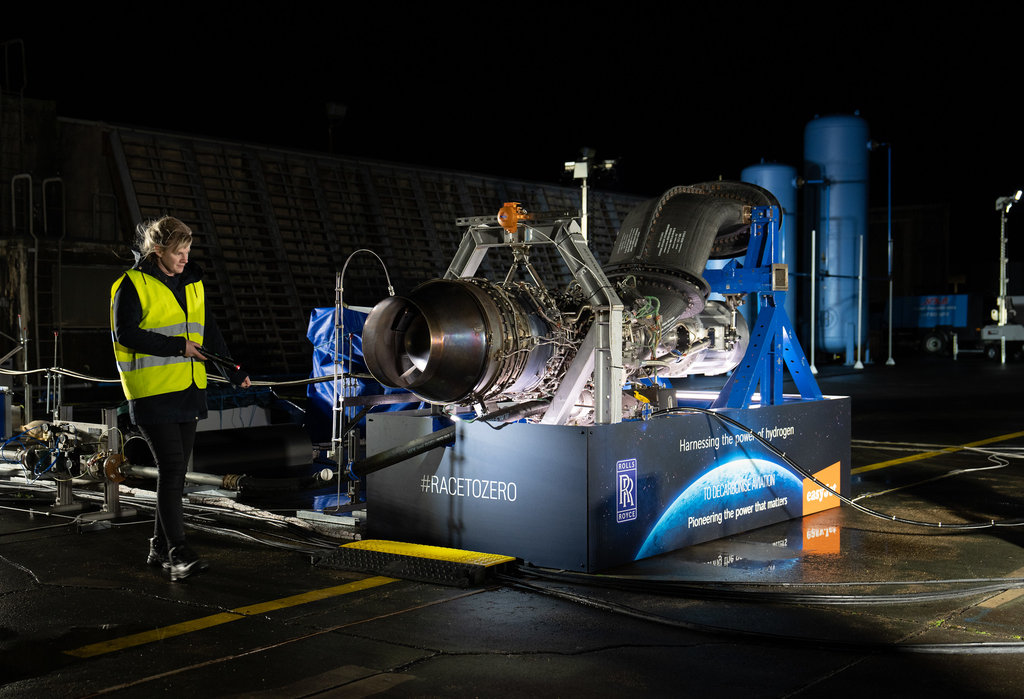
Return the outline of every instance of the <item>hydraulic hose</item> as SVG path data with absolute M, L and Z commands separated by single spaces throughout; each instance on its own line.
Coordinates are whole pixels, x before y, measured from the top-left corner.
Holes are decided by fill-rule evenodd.
M 378 453 L 359 461 L 354 462 L 350 470 L 352 475 L 360 479 L 369 474 L 431 450 L 438 447 L 446 446 L 454 442 L 456 429 L 454 424 L 430 434 L 417 438 L 406 443 Z

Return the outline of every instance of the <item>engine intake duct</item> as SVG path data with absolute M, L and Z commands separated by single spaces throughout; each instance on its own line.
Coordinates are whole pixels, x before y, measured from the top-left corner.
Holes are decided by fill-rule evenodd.
M 543 378 L 545 366 L 553 351 L 551 345 L 539 341 L 547 332 L 547 324 L 518 296 L 515 288 L 505 288 L 482 279 L 434 279 L 417 286 L 406 296 L 389 297 L 375 306 L 367 318 L 363 332 L 364 356 L 368 370 L 383 384 L 408 390 L 424 400 L 434 403 L 478 401 L 503 393 L 527 391 Z
M 709 257 L 723 258 L 737 256 L 745 251 L 749 238 L 750 206 L 779 205 L 770 192 L 756 185 L 739 182 L 710 182 L 672 188 L 659 197 L 637 206 L 625 218 L 613 247 L 613 252 L 603 271 L 613 283 L 632 276 L 636 281 L 636 293 L 642 296 L 655 296 L 661 300 L 661 315 L 667 319 L 683 319 L 695 316 L 703 309 L 710 290 L 702 275 Z

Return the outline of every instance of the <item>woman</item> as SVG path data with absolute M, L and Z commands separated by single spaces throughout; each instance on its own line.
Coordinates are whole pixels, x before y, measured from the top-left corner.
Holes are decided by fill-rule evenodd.
M 138 426 L 154 455 L 158 470 L 156 519 L 147 562 L 169 570 L 172 582 L 206 570 L 206 564 L 186 545 L 182 502 L 186 469 L 194 443 L 197 421 L 207 416 L 205 357 L 200 350 L 205 344 L 214 354 L 229 354 L 214 320 L 206 315 L 204 290 L 199 266 L 188 261 L 193 233 L 177 218 L 167 216 L 138 226 L 139 260 L 112 287 L 111 325 L 115 355 L 132 422 Z M 251 384 L 246 372 L 239 369 L 227 378 L 235 385 L 245 388 Z

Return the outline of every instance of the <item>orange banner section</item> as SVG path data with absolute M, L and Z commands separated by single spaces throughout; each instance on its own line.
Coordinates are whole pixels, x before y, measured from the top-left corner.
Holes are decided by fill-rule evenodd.
M 837 497 L 810 479 L 806 478 L 803 481 L 803 516 L 840 506 L 840 501 Z M 816 479 L 838 492 L 840 487 L 840 462 L 837 462 L 814 474 Z
M 805 553 L 828 554 L 840 554 L 840 527 L 834 524 L 816 525 L 805 519 L 803 523 L 803 549 Z

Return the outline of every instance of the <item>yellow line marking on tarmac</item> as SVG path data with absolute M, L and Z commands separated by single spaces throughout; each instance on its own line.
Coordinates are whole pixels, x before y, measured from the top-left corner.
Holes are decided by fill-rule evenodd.
M 978 604 L 978 606 L 983 608 L 992 609 L 996 608 L 1016 599 L 1024 594 L 1024 589 L 1018 588 L 1007 590 Z M 1024 576 L 1024 567 L 1006 575 L 1007 578 L 1015 578 Z
M 64 651 L 65 654 L 82 658 L 92 657 L 136 646 L 142 645 L 201 630 L 252 616 L 367 589 L 398 581 L 398 579 L 380 576 L 374 576 L 350 583 L 291 596 L 261 603 L 240 607 L 233 610 L 114 639 L 84 646 L 72 650 Z
M 247 649 L 241 652 L 206 660 L 189 665 L 177 667 L 173 669 L 98 690 L 87 696 L 92 697 L 104 695 L 196 670 L 215 666 L 219 664 L 257 655 L 336 632 L 340 630 L 397 616 L 456 601 L 485 592 L 483 587 L 449 597 L 435 600 L 396 610 L 371 617 L 350 621 L 265 645 Z
M 1024 431 L 1019 431 L 953 447 L 948 447 L 938 450 L 923 452 L 919 454 L 871 464 L 851 469 L 853 475 L 880 469 L 904 463 L 931 458 L 937 456 L 957 452 L 965 449 L 1008 440 L 1024 436 Z

